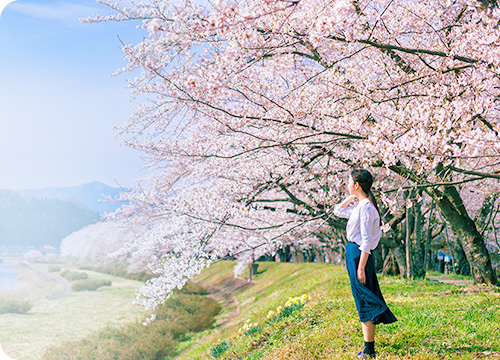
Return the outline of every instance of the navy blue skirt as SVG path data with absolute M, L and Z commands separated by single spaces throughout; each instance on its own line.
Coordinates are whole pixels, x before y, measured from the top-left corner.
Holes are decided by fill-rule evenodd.
M 366 286 L 359 282 L 357 278 L 357 270 L 361 254 L 358 245 L 352 242 L 348 242 L 346 248 L 346 265 L 349 275 L 352 292 L 361 323 L 371 320 L 375 325 L 382 323 L 387 324 L 398 321 L 386 304 L 381 292 L 376 275 L 375 263 L 373 255 L 369 255 L 365 270 L 366 274 Z

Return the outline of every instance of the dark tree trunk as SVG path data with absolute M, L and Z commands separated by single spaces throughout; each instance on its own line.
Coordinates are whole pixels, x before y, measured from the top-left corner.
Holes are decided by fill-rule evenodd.
M 401 275 L 400 270 L 397 262 L 392 251 L 392 249 L 385 258 L 382 271 L 384 275 Z
M 447 219 L 451 226 L 458 243 L 462 248 L 466 256 L 475 283 L 497 284 L 496 275 L 493 270 L 490 257 L 485 245 L 483 237 L 478 231 L 474 222 L 468 215 L 461 199 L 455 187 L 446 187 L 443 199 L 437 202 L 438 206 L 440 207 L 444 217 Z
M 294 248 L 294 251 L 292 252 L 293 260 L 294 258 L 294 263 L 303 263 L 305 262 L 304 255 L 303 251 L 300 249 Z
M 434 221 L 434 209 L 435 203 L 433 200 L 430 207 L 426 234 L 424 250 L 424 267 L 426 271 L 434 269 L 434 258 L 432 254 L 431 248 L 433 236 L 432 237 L 432 232 Z
M 482 236 L 478 231 L 474 222 L 469 216 L 456 187 L 447 185 L 442 192 L 435 187 L 426 187 L 425 191 L 434 199 L 442 214 L 451 226 L 457 241 L 461 241 L 462 247 L 464 251 L 471 268 L 471 272 L 475 283 L 481 283 L 498 285 L 496 275 L 492 267 L 491 260 Z M 419 184 L 427 184 L 426 180 L 421 178 L 402 166 L 391 166 L 390 169 L 396 173 L 405 177 Z M 438 168 L 438 176 L 441 169 Z
M 422 238 L 422 222 L 423 218 L 421 208 L 421 203 L 415 200 L 412 207 L 414 211 L 415 220 L 414 223 L 414 230 L 413 255 L 412 257 L 413 261 L 413 276 L 417 278 L 425 278 L 426 273 L 426 269 L 424 263 L 424 258 L 425 250 L 423 249 Z
M 383 234 L 380 243 L 388 248 L 392 257 L 391 261 L 395 261 L 397 268 L 397 274 L 404 276 L 406 272 L 406 263 L 405 246 L 403 240 L 406 232 L 401 230 L 405 226 L 401 226 L 401 222 L 406 218 L 406 207 L 403 203 L 403 207 L 393 216 L 387 209 L 383 209 L 384 217 L 384 222 L 388 224 L 392 229 L 387 234 Z
M 462 246 L 460 239 L 458 239 L 457 242 L 457 246 L 455 247 L 456 263 L 456 268 L 455 270 L 457 274 L 469 276 L 471 275 L 470 266 L 465 253 Z

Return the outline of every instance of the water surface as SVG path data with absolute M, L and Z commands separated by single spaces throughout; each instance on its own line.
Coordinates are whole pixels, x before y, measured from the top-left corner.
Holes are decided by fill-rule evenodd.
M 16 288 L 20 285 L 20 282 L 16 275 L 14 268 L 9 264 L 1 262 L 0 263 L 0 291 L 12 290 Z

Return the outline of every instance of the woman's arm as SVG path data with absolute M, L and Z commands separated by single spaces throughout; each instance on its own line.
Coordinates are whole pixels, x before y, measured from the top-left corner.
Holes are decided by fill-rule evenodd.
M 361 254 L 358 266 L 357 275 L 357 277 L 358 281 L 364 285 L 366 285 L 366 276 L 365 269 L 368 258 L 371 255 L 363 251 L 361 251 Z
M 351 215 L 353 208 L 348 205 L 356 198 L 354 195 L 350 195 L 340 203 L 336 205 L 335 206 L 334 210 L 334 214 L 339 217 L 349 219 Z
M 356 199 L 356 196 L 354 195 L 350 195 L 340 203 L 337 205 L 341 208 L 346 208 L 350 203 Z

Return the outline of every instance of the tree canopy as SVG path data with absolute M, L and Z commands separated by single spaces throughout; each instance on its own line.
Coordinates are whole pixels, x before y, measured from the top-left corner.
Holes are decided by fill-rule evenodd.
M 129 64 L 122 72 L 141 70 L 129 84 L 134 95 L 145 95 L 147 99 L 120 130 L 128 145 L 142 152 L 149 166 L 156 170 L 153 176 L 125 198 L 133 203 L 123 208 L 121 215 L 152 219 L 158 224 L 152 232 L 125 250 L 158 249 L 152 268 L 159 275 L 142 289 L 144 304 L 153 307 L 203 268 L 228 255 L 241 256 L 272 251 L 289 242 L 297 244 L 313 241 L 321 231 L 342 229 L 346 223 L 332 214 L 332 206 L 343 198 L 346 173 L 353 167 L 367 167 L 377 175 L 376 189 L 384 205 L 383 218 L 394 229 L 403 218 L 396 215 L 405 206 L 404 189 L 422 190 L 427 204 L 436 203 L 464 251 L 476 282 L 496 283 L 484 237 L 478 230 L 469 207 L 498 192 L 499 167 L 499 120 L 500 12 L 495 2 L 465 0 L 449 1 L 373 0 L 275 0 L 219 1 L 207 4 L 188 1 L 176 5 L 164 0 L 152 0 L 123 7 L 118 3 L 99 1 L 110 8 L 113 14 L 88 21 L 138 20 L 149 34 L 142 42 L 122 47 Z M 463 190 L 479 194 L 464 205 Z

